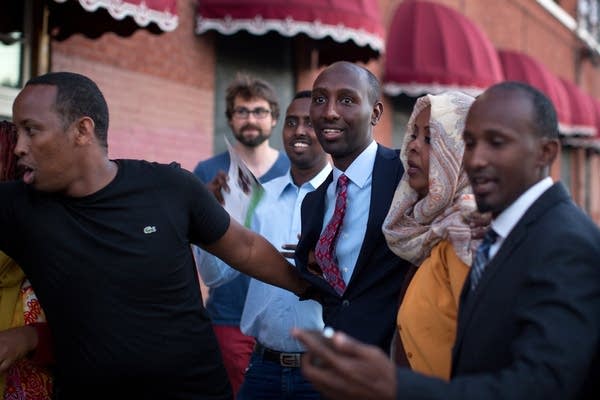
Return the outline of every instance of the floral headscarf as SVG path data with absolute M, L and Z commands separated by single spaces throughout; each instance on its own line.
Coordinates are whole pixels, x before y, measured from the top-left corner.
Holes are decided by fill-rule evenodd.
M 437 95 L 427 95 L 418 99 L 408 122 L 408 127 L 402 146 L 400 158 L 407 171 L 407 148 L 413 132 L 415 119 L 426 107 L 431 106 L 430 128 L 429 190 L 427 195 L 419 201 L 417 192 L 410 187 L 407 173 L 403 176 L 395 192 L 391 207 L 382 228 L 389 247 L 395 254 L 417 266 L 429 255 L 432 248 L 443 239 L 449 240 L 459 258 L 467 265 L 471 264 L 472 249 L 476 248 L 476 244 L 472 242 L 469 226 L 463 221 L 462 214 L 475 210 L 476 206 L 462 163 L 464 148 L 462 137 L 466 116 L 474 98 L 460 92 L 451 91 Z

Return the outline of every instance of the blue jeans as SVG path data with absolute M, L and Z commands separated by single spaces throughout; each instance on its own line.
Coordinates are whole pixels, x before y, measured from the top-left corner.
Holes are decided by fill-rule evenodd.
M 321 398 L 312 385 L 302 376 L 301 368 L 283 367 L 277 363 L 269 361 L 263 360 L 261 356 L 255 352 L 253 352 L 246 372 L 244 381 L 239 391 L 236 396 L 236 400 L 289 400 L 300 399 L 317 400 Z

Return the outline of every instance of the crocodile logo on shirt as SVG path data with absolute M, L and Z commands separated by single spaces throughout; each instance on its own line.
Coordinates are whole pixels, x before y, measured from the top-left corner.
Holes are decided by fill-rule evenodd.
M 143 232 L 146 234 L 151 234 L 156 232 L 157 230 L 155 226 L 146 226 L 145 228 L 144 226 Z

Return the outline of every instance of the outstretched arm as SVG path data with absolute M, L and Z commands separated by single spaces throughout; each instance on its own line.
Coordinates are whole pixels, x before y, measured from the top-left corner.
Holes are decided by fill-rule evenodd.
M 219 258 L 208 252 L 194 245 L 194 252 L 197 270 L 206 286 L 213 288 L 218 287 L 227 283 L 239 276 L 240 272 L 228 265 Z
M 300 296 L 304 294 L 309 285 L 299 274 L 293 266 L 264 238 L 258 234 L 253 232 L 231 219 L 230 224 L 224 235 L 215 242 L 204 246 L 206 250 L 218 257 L 231 266 L 243 273 L 270 284 L 284 288 Z

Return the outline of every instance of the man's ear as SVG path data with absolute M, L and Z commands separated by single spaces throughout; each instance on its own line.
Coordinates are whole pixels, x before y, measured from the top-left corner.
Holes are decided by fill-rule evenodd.
M 371 125 L 373 126 L 377 125 L 383 113 L 383 105 L 381 101 L 377 101 L 374 106 L 373 109 L 371 116 Z
M 545 167 L 550 167 L 556 158 L 560 150 L 560 143 L 558 139 L 542 138 L 540 146 L 541 146 L 541 150 L 539 160 L 540 166 Z
M 77 121 L 75 123 L 76 134 L 75 139 L 76 143 L 80 145 L 86 145 L 92 142 L 95 138 L 95 124 L 92 118 L 88 117 L 82 117 Z

